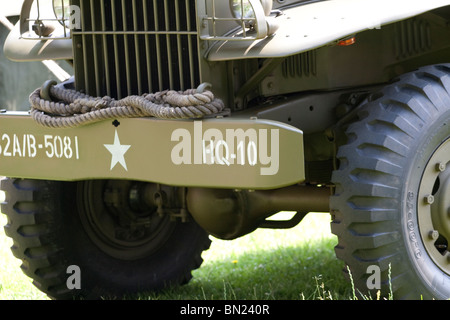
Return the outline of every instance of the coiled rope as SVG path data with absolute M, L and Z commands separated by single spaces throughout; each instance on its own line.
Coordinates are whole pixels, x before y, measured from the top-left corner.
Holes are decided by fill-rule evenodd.
M 32 118 L 42 126 L 54 128 L 73 128 L 101 121 L 122 118 L 151 117 L 166 119 L 184 119 L 199 118 L 220 113 L 224 110 L 224 104 L 220 99 L 216 99 L 211 91 L 204 90 L 205 85 L 201 85 L 202 89 L 190 89 L 183 92 L 168 90 L 152 94 L 146 94 L 142 96 L 130 96 L 120 100 L 116 100 L 109 97 L 102 98 L 89 96 L 74 90 L 55 85 L 55 82 L 48 82 L 41 88 L 37 89 L 30 95 L 31 111 Z

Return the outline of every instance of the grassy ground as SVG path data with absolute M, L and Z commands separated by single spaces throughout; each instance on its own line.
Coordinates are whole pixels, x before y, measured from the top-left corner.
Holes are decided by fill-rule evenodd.
M 211 248 L 203 254 L 204 262 L 201 268 L 193 272 L 194 278 L 188 285 L 159 294 L 140 295 L 139 299 L 179 300 L 200 300 L 229 299 L 233 300 L 258 299 L 290 300 L 295 299 L 315 300 L 320 299 L 350 299 L 352 295 L 351 285 L 344 280 L 341 271 L 344 265 L 335 258 L 333 249 L 337 239 L 329 231 L 329 214 L 309 214 L 296 228 L 288 230 L 258 230 L 251 234 L 231 242 L 214 239 Z M 48 298 L 34 287 L 29 279 L 23 275 L 20 269 L 20 262 L 13 257 L 9 249 L 12 243 L 1 227 L 0 234 L 0 300 L 42 300 Z M 2 227 L 6 222 L 6 216 L 0 215 L 0 223 Z
M 194 272 L 194 278 L 188 286 L 173 291 L 164 295 L 149 297 L 163 299 L 169 298 L 178 299 L 232 299 L 289 300 L 348 299 L 352 297 L 351 285 L 344 279 L 342 274 L 343 264 L 335 258 L 334 249 L 337 239 L 329 232 L 329 214 L 318 214 L 314 213 L 307 216 L 304 221 L 294 229 L 288 230 L 258 230 L 251 234 L 239 239 L 230 242 L 214 239 L 212 246 L 203 256 L 205 261 L 201 269 Z

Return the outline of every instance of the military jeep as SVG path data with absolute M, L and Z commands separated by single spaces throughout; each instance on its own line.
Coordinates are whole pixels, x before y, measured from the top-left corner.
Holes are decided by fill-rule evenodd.
M 294 228 L 309 212 L 331 212 L 331 230 L 337 236 L 336 257 L 343 260 L 359 293 L 392 292 L 396 299 L 446 299 L 450 297 L 450 165 L 450 19 L 450 0 L 382 0 L 95 0 L 24 1 L 20 19 L 5 43 L 5 54 L 13 61 L 67 60 L 73 67 L 73 75 L 62 81 L 49 80 L 30 94 L 30 112 L 3 111 L 0 115 L 0 176 L 8 177 L 0 184 L 6 195 L 1 211 L 8 216 L 6 234 L 14 240 L 13 254 L 24 262 L 22 268 L 39 289 L 56 299 L 116 297 L 186 284 L 191 277 L 191 271 L 201 266 L 201 253 L 209 248 L 211 236 L 232 241 L 259 228 Z M 81 284 L 68 286 L 68 270 L 81 269 Z M 380 270 L 379 288 L 367 286 L 372 266 Z M 278 221 L 268 218 L 281 211 L 296 211 L 291 220 Z

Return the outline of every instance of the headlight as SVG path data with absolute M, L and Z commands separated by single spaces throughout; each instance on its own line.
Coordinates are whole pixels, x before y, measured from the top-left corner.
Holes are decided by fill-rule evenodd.
M 274 36 L 280 25 L 280 20 L 277 18 L 283 14 L 272 11 L 274 0 L 228 0 L 228 4 L 222 0 L 208 0 L 204 1 L 209 5 L 201 8 L 203 17 L 200 39 L 208 41 L 246 41 L 263 39 Z M 234 25 L 236 22 L 238 26 Z
M 61 24 L 64 26 L 69 27 L 68 24 L 69 19 L 72 13 L 71 9 L 70 2 L 69 0 L 52 0 L 53 2 L 53 10 L 56 18 L 59 22 Z
M 235 18 L 240 19 L 255 19 L 255 13 L 250 0 L 230 0 L 230 6 L 233 14 Z M 266 16 L 270 15 L 272 8 L 273 4 L 272 0 L 260 0 L 263 9 Z
M 70 5 L 70 0 L 52 0 L 53 4 L 53 10 L 56 18 L 59 22 L 63 26 L 68 29 L 81 29 L 81 11 L 79 6 L 74 5 Z
M 249 1 L 247 0 L 231 0 L 230 4 L 232 12 L 235 18 L 240 19 L 254 19 L 255 17 L 254 11 Z
M 257 38 L 263 38 L 274 34 L 280 25 L 270 16 L 273 5 L 273 0 L 230 0 L 230 7 L 234 18 L 238 19 L 238 23 L 244 28 L 256 29 L 257 33 Z

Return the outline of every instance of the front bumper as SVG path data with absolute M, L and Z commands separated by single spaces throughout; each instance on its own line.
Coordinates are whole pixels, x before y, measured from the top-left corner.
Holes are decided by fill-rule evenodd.
M 198 120 L 199 121 L 162 120 L 150 118 L 128 119 L 120 119 L 113 122 L 109 121 L 72 129 L 53 129 L 41 127 L 35 123 L 27 113 L 11 113 L 7 112 L 0 115 L 0 176 L 48 180 L 73 181 L 99 179 L 121 179 L 145 181 L 175 186 L 246 189 L 273 189 L 295 184 L 304 181 L 305 177 L 303 147 L 303 133 L 297 129 L 279 122 L 259 119 L 238 119 L 230 118 Z

